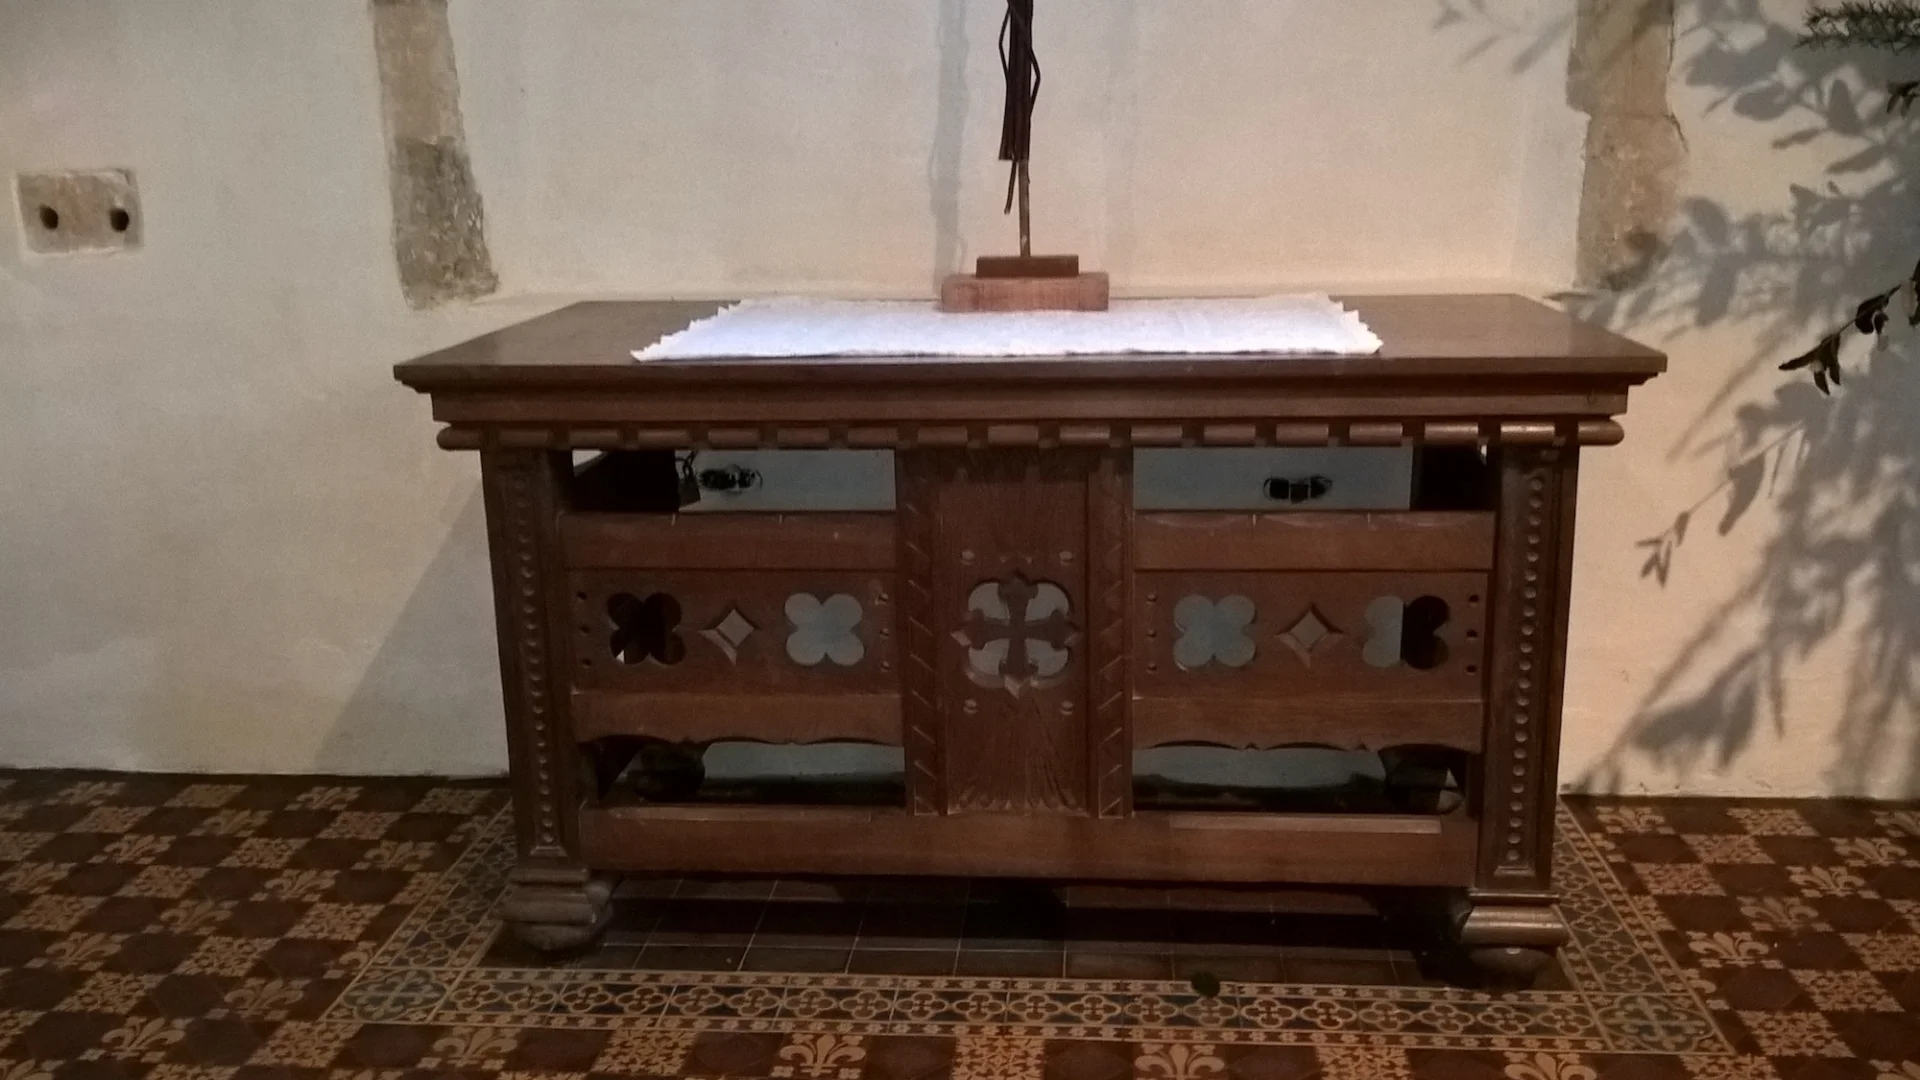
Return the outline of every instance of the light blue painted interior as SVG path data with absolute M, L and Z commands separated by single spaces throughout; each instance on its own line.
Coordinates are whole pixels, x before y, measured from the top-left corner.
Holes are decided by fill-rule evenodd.
M 1135 503 L 1142 510 L 1403 510 L 1411 505 L 1413 455 L 1410 447 L 1343 448 L 1184 448 L 1135 450 Z M 817 511 L 891 511 L 895 504 L 894 454 L 883 450 L 701 450 L 695 457 L 696 471 L 744 466 L 760 476 L 759 486 L 740 492 L 708 492 L 686 512 Z M 1273 477 L 1302 480 L 1321 475 L 1333 482 L 1325 497 L 1297 504 L 1267 498 L 1264 483 Z
M 1155 776 L 1175 782 L 1236 787 L 1318 788 L 1341 785 L 1357 777 L 1379 780 L 1384 774 L 1377 754 L 1319 748 L 1242 751 L 1211 747 L 1164 747 L 1138 751 L 1134 755 L 1135 776 Z
M 883 512 L 895 509 L 894 454 L 885 450 L 818 450 L 738 451 L 704 450 L 695 455 L 693 468 L 697 471 L 735 467 L 750 468 L 760 476 L 759 485 L 744 491 L 730 492 L 704 491 L 699 501 L 683 509 L 688 513 L 813 511 L 824 512 Z
M 1413 455 L 1409 447 L 1380 448 L 1235 448 L 1141 449 L 1134 453 L 1135 505 L 1140 510 L 1404 510 L 1411 506 Z M 1325 497 L 1298 504 L 1268 499 L 1265 489 L 1267 479 L 1303 480 L 1322 475 L 1333 482 Z
M 1186 783 L 1252 787 L 1323 787 L 1340 785 L 1357 776 L 1376 779 L 1383 775 L 1376 755 L 1315 748 L 1262 751 L 1240 751 L 1203 747 L 1169 747 L 1136 752 L 1135 773 Z M 737 780 L 768 778 L 882 777 L 904 773 L 904 754 L 901 748 L 847 743 L 826 743 L 809 746 L 783 746 L 737 742 L 716 744 L 707 750 L 704 760 L 708 775 L 714 779 Z
M 739 742 L 724 742 L 709 747 L 703 759 L 709 778 L 730 780 L 794 777 L 863 777 L 896 775 L 904 773 L 904 751 L 900 748 L 851 743 L 826 743 L 803 746 L 794 746 Z

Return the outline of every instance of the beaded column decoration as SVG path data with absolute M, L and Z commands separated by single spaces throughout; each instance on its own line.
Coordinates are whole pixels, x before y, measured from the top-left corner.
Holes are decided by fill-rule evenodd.
M 1491 588 L 1491 629 L 1489 645 L 1488 719 L 1482 775 L 1482 839 L 1476 880 L 1481 891 L 1543 893 L 1550 885 L 1553 808 L 1557 797 L 1558 725 L 1564 671 L 1559 647 L 1567 627 L 1578 452 L 1574 446 L 1504 447 L 1498 457 L 1501 474 L 1497 569 Z

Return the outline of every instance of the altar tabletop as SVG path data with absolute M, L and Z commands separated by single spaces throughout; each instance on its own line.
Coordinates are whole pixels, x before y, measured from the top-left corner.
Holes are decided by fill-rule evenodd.
M 587 301 L 402 364 L 397 370 L 403 382 L 425 391 L 533 385 L 620 388 L 694 383 L 826 385 L 850 383 L 909 383 L 955 377 L 957 366 L 974 382 L 1088 382 L 1171 379 L 1186 382 L 1385 377 L 1433 378 L 1490 375 L 1505 377 L 1575 376 L 1644 379 L 1665 370 L 1661 353 L 1533 301 L 1515 295 L 1406 295 L 1335 297 L 1358 313 L 1385 342 L 1378 355 L 1363 357 L 1240 355 L 1141 355 L 1058 358 L 892 357 L 765 359 L 633 360 L 632 352 L 722 310 L 725 301 Z

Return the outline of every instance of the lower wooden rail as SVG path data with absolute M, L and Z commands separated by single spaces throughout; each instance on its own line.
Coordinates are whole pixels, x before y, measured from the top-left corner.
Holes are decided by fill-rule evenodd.
M 1482 749 L 1485 704 L 1479 699 L 1407 701 L 1327 698 L 1302 700 L 1211 697 L 1141 697 L 1134 698 L 1131 715 L 1134 746 L 1138 749 L 1184 744 L 1223 746 L 1240 750 L 1318 745 L 1349 750 L 1378 750 L 1408 746 L 1443 746 L 1475 754 Z
M 1477 828 L 1464 816 L 1148 813 L 1121 820 L 1054 815 L 912 815 L 900 810 L 815 807 L 709 807 L 689 806 L 582 807 L 579 825 L 581 855 L 590 866 L 637 872 L 747 872 L 763 874 L 855 874 L 1031 877 L 1065 879 L 1434 886 L 1465 886 L 1472 881 Z
M 741 570 L 890 570 L 894 565 L 896 549 L 893 515 L 884 513 L 775 513 L 647 515 L 643 514 L 567 513 L 559 520 L 563 564 L 572 569 L 623 568 Z
M 1135 569 L 1143 571 L 1487 571 L 1494 563 L 1495 515 L 1482 512 L 1308 512 L 1257 513 L 1159 512 L 1138 514 L 1134 522 Z
M 777 743 L 810 743 L 839 741 L 902 745 L 901 700 L 897 693 L 846 694 L 630 693 L 577 690 L 572 697 L 571 720 L 575 740 L 582 742 L 617 736 L 637 736 L 673 741 L 706 742 L 731 739 Z

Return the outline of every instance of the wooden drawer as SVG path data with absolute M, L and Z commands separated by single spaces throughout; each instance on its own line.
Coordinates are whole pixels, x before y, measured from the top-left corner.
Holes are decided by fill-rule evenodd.
M 1413 450 L 1403 447 L 1379 448 L 1212 448 L 1135 450 L 1134 458 L 1134 502 L 1139 510 L 1245 510 L 1268 511 L 1327 510 L 1407 510 L 1412 502 Z

